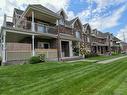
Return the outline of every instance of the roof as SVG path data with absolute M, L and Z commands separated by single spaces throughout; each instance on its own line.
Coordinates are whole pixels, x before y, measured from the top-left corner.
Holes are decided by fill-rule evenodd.
M 88 23 L 87 23 L 83 25 L 84 28 L 88 26 L 90 24 Z
M 22 13 L 25 11 L 15 8 L 14 9 L 14 10 L 17 14 L 22 15 Z
M 104 35 L 106 34 L 100 31 L 99 30 L 97 36 L 99 37 L 103 37 L 104 38 L 108 36 L 106 35 Z
M 65 13 L 64 9 L 61 9 L 56 13 L 60 15 L 61 12 L 63 12 L 63 14 L 66 20 L 68 17 L 66 13 Z
M 69 21 L 67 20 L 65 20 L 65 24 L 68 26 L 70 26 L 79 18 L 77 17 Z
M 72 25 L 75 21 L 76 19 L 77 21 L 77 17 L 69 21 L 69 25 L 70 23 Z
M 69 21 L 67 20 L 65 20 L 65 25 L 70 26 L 72 25 L 77 18 L 75 18 Z
M 87 23 L 83 25 L 85 32 L 88 26 L 90 27 L 91 30 L 91 28 L 89 24 L 90 23 Z
M 51 14 L 56 17 L 58 17 L 60 16 L 56 13 L 43 6 L 40 4 L 33 4 L 28 6 L 31 6 L 32 8 L 36 8 L 36 10 L 38 10 L 46 12 L 47 14 Z
M 115 41 L 121 41 L 121 40 L 114 36 L 113 39 Z
M 107 33 L 103 33 L 103 32 L 96 30 L 98 29 L 93 29 L 92 33 L 93 31 L 93 35 L 94 33 L 97 37 L 106 38 L 107 37 Z

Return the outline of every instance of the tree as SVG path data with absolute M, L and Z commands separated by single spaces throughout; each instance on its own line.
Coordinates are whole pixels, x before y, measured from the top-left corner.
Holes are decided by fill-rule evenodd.
M 83 42 L 81 42 L 80 47 L 80 53 L 85 59 L 85 55 L 87 55 L 87 51 L 85 47 L 85 43 Z

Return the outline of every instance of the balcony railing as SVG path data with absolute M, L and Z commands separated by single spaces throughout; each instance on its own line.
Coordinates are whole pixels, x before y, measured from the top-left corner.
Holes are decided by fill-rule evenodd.
M 45 33 L 57 34 L 57 28 L 55 27 L 45 25 L 37 23 L 35 23 L 35 31 Z
M 44 33 L 57 34 L 57 28 L 53 26 L 50 26 L 38 23 L 34 23 L 34 26 L 32 26 L 32 21 L 30 21 L 23 19 L 19 21 L 19 20 L 15 22 L 17 23 L 14 22 L 14 18 L 9 16 L 6 16 L 6 27 L 18 29 L 22 30 L 33 31 L 32 29 L 34 29 L 35 32 Z

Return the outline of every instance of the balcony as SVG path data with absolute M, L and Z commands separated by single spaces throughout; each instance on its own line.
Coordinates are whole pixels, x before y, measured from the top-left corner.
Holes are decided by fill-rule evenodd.
M 14 22 L 14 18 L 9 16 L 6 16 L 6 20 L 5 23 L 6 21 L 6 26 L 4 27 L 11 28 L 21 30 L 30 31 L 31 32 L 42 33 L 55 34 L 56 36 L 57 32 L 57 28 L 54 26 L 46 25 L 42 23 L 44 22 L 39 23 L 32 23 L 32 21 L 25 20 L 23 19 L 19 21 L 18 20 L 15 24 Z M 34 24 L 34 26 L 32 25 Z M 33 30 L 34 28 L 34 32 Z

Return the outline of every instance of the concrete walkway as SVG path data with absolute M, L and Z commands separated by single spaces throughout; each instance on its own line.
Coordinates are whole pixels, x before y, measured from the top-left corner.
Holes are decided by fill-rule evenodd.
M 91 62 L 97 62 L 99 60 L 94 60 L 84 59 L 80 59 L 80 60 L 68 61 L 66 63 L 78 62 L 78 61 Z
M 123 56 L 121 57 L 113 58 L 108 60 L 100 61 L 95 63 L 102 64 L 106 64 L 111 62 L 116 61 L 123 58 L 126 58 L 127 56 Z

